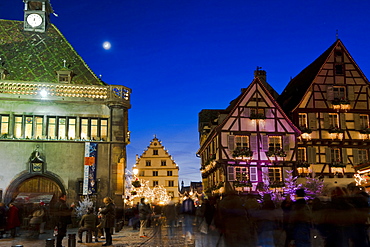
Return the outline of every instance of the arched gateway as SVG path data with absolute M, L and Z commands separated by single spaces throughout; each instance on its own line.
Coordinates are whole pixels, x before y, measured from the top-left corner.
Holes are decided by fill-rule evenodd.
M 4 198 L 4 202 L 8 203 L 16 199 L 20 195 L 27 195 L 34 196 L 41 195 L 39 196 L 46 195 L 52 195 L 57 196 L 61 194 L 66 192 L 64 187 L 60 180 L 53 174 L 48 172 L 41 174 L 35 174 L 29 173 L 22 175 L 17 178 L 10 184 L 5 193 Z

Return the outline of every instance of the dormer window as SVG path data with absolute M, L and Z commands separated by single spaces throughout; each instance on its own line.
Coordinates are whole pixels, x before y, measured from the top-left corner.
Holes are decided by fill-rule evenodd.
M 57 72 L 58 80 L 59 83 L 69 83 L 67 84 L 71 83 L 72 77 L 73 72 L 69 70 L 63 70 L 61 71 L 55 71 Z

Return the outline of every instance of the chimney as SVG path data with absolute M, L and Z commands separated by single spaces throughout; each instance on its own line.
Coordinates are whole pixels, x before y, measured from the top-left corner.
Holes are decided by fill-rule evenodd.
M 258 66 L 257 65 L 257 69 L 254 72 L 254 77 L 257 78 L 258 78 L 262 81 L 260 82 L 265 82 L 263 83 L 267 82 L 266 79 L 266 71 L 264 70 L 260 70 L 263 68 Z

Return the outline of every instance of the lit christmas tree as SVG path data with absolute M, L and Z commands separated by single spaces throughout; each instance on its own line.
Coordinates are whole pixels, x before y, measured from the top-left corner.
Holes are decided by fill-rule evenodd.
M 289 196 L 295 195 L 295 191 L 300 188 L 301 188 L 301 184 L 297 184 L 297 176 L 294 177 L 292 173 L 293 173 L 293 170 L 286 170 L 287 175 L 285 179 L 284 180 L 285 185 L 283 188 L 283 190 L 286 195 L 291 195 Z

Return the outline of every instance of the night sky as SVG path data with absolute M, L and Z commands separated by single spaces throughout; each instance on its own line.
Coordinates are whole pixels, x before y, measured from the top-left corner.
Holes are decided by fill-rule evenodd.
M 241 88 L 246 88 L 253 79 L 253 73 L 258 65 L 267 71 L 267 80 L 279 94 L 291 79 L 312 62 L 336 40 L 336 33 L 365 74 L 370 77 L 370 14 L 370 1 L 358 0 L 347 1 L 341 0 L 302 1 L 298 0 L 283 1 L 217 0 L 111 0 L 101 1 L 51 0 L 53 8 L 58 17 L 52 16 L 51 20 L 93 71 L 107 83 L 127 86 L 133 90 L 131 99 L 132 107 L 129 111 L 129 128 L 131 132 L 131 143 L 128 147 L 128 168 L 135 164 L 135 154 L 141 155 L 155 134 L 180 167 L 180 182 L 200 181 L 200 159 L 194 156 L 199 147 L 197 126 L 198 114 L 202 109 L 225 109 L 231 101 L 239 95 Z M 23 20 L 23 0 L 0 0 L 0 19 Z M 106 40 L 111 43 L 111 49 L 104 49 L 103 44 Z

